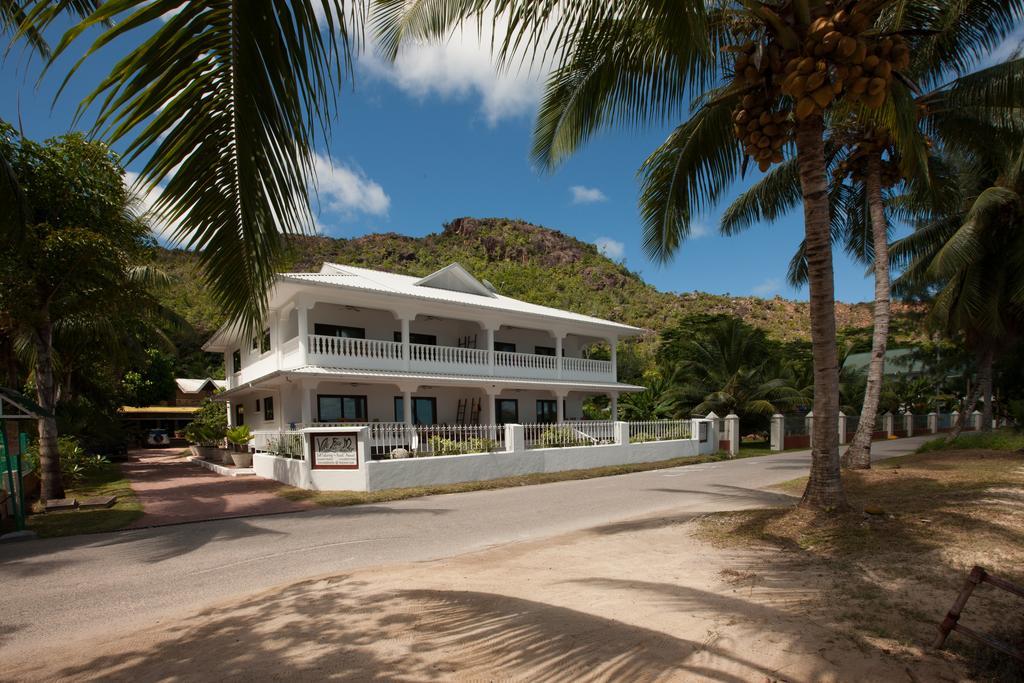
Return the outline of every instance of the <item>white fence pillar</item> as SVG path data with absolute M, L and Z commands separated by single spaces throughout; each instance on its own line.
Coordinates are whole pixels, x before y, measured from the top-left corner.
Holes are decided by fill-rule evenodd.
M 904 430 L 907 437 L 913 436 L 914 430 L 913 414 L 909 411 L 903 414 L 904 426 Z
M 893 438 L 896 436 L 895 423 L 895 416 L 890 412 L 886 412 L 883 417 L 883 424 L 888 438 Z
M 971 415 L 975 431 L 980 431 L 983 426 L 982 414 L 980 410 L 975 410 Z
M 778 452 L 783 450 L 784 446 L 784 438 L 785 430 L 784 423 L 785 417 L 781 414 L 775 414 L 771 416 L 770 431 L 770 450 Z
M 842 445 L 847 443 L 847 431 L 848 419 L 845 413 L 840 410 L 838 417 L 838 428 L 839 444 Z
M 935 411 L 928 413 L 927 419 L 929 432 L 932 434 L 936 434 L 938 431 L 938 415 Z
M 960 412 L 956 410 L 951 412 L 950 417 L 949 428 L 954 428 L 958 421 L 960 416 Z M 965 424 L 965 428 L 969 425 Z
M 505 435 L 506 451 L 511 453 L 518 452 L 526 452 L 525 432 L 524 427 L 518 424 L 505 424 Z
M 619 421 L 615 421 L 613 427 L 613 432 L 615 443 L 619 445 L 628 445 L 630 442 L 629 427 L 629 422 Z
M 813 411 L 811 411 L 806 414 L 805 419 L 805 426 L 809 441 L 809 442 L 813 444 L 813 436 L 814 420 Z
M 714 451 L 717 452 L 720 440 L 719 417 L 713 410 L 707 414 L 705 419 L 709 421 L 708 430 L 708 441 L 714 445 Z
M 729 443 L 729 454 L 734 457 L 738 455 L 740 443 L 740 435 L 739 418 L 735 413 L 730 413 L 724 418 L 725 426 L 725 436 Z

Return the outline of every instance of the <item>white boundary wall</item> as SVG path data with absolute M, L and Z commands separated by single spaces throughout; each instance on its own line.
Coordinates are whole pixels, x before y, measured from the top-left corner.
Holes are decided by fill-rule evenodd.
M 253 468 L 257 475 L 301 488 L 316 490 L 347 490 L 368 491 L 488 480 L 511 476 L 650 462 L 714 453 L 718 448 L 717 438 L 711 438 L 715 429 L 710 425 L 701 430 L 700 423 L 708 420 L 693 420 L 692 438 L 629 444 L 629 423 L 615 422 L 616 443 L 576 447 L 533 449 L 515 448 L 523 443 L 521 425 L 505 425 L 511 433 L 506 438 L 507 451 L 479 454 L 438 456 L 372 461 L 365 460 L 362 455 L 368 452 L 365 427 L 360 430 L 360 467 L 352 470 L 324 470 L 310 468 L 309 434 L 314 432 L 349 431 L 336 428 L 303 429 L 304 459 L 291 459 L 257 452 L 253 459 Z M 702 432 L 707 436 L 704 441 L 699 438 Z

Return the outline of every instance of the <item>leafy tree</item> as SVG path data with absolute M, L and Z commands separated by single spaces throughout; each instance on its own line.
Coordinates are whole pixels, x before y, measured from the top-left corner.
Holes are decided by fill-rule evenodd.
M 53 416 L 60 394 L 56 373 L 55 338 L 62 326 L 89 319 L 91 330 L 118 318 L 126 308 L 148 298 L 138 280 L 146 275 L 130 265 L 149 231 L 130 211 L 131 200 L 124 185 L 122 171 L 115 156 L 105 146 L 75 134 L 55 138 L 42 145 L 17 137 L 8 125 L 0 129 L 0 146 L 14 173 L 25 198 L 26 224 L 20 234 L 6 235 L 0 253 L 0 308 L 3 312 L 2 326 L 11 337 L 24 343 L 31 357 L 32 379 L 38 404 Z M 39 448 L 43 499 L 56 499 L 64 496 L 60 473 L 56 416 L 39 419 Z
M 139 368 L 126 372 L 122 381 L 122 387 L 127 405 L 140 406 L 158 405 L 162 402 L 173 399 L 175 392 L 174 358 L 157 349 L 151 348 L 146 350 L 144 362 Z
M 620 419 L 633 421 L 654 420 L 673 418 L 678 416 L 679 408 L 676 392 L 677 377 L 674 369 L 667 369 L 648 381 L 643 392 L 626 394 L 619 401 L 618 406 Z

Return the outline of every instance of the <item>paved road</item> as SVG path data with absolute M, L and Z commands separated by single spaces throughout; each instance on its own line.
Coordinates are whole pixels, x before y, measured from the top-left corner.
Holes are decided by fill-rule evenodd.
M 806 474 L 810 453 L 798 452 L 580 481 L 420 498 L 390 503 L 205 522 L 0 546 L 0 653 L 25 656 L 54 642 L 68 643 L 89 633 L 127 631 L 230 599 L 312 577 L 389 564 L 438 559 L 509 542 L 540 538 L 656 514 L 682 515 L 776 504 L 790 500 L 761 488 Z M 875 444 L 876 458 L 912 452 L 927 436 Z

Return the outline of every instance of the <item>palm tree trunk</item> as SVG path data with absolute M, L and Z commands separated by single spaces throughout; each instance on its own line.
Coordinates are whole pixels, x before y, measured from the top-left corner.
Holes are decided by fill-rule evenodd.
M 990 349 L 982 359 L 979 369 L 978 381 L 983 401 L 981 421 L 982 421 L 981 431 L 991 431 L 993 416 L 993 404 L 992 400 L 993 392 L 993 370 L 994 354 Z
M 884 376 L 884 367 L 890 321 L 890 282 L 887 223 L 884 210 L 881 182 L 881 157 L 873 154 L 868 160 L 867 173 L 865 180 L 871 223 L 874 254 L 874 277 L 875 281 L 874 322 L 871 357 L 866 384 L 863 405 L 857 429 L 844 458 L 844 465 L 852 469 L 869 469 L 871 465 L 871 444 Z
M 53 368 L 52 325 L 48 312 L 48 307 L 44 305 L 39 322 L 32 336 L 36 351 L 34 374 L 38 405 L 46 411 L 47 415 L 38 419 L 39 449 L 41 488 L 40 497 L 44 500 L 62 499 L 65 495 L 61 475 L 57 437 L 58 433 L 55 415 L 56 393 Z
M 801 506 L 825 509 L 841 509 L 847 506 L 841 478 L 838 437 L 839 392 L 832 254 L 831 249 L 829 204 L 823 138 L 823 120 L 816 116 L 799 124 L 796 135 L 799 173 L 803 198 L 805 225 L 805 247 L 808 266 L 809 300 L 814 378 L 814 425 L 811 442 L 812 458 L 809 480 L 801 501 Z
M 947 438 L 947 443 L 955 440 L 963 431 L 966 421 L 976 408 L 979 397 L 984 393 L 986 381 L 991 392 L 991 377 L 993 357 L 993 353 L 990 348 L 985 347 L 977 353 L 978 371 L 974 389 L 970 396 L 967 404 L 962 411 Z

